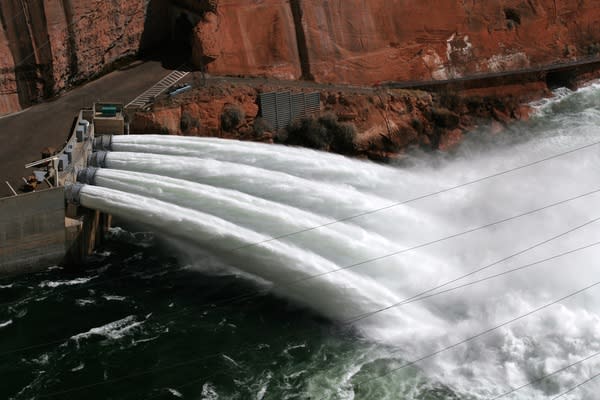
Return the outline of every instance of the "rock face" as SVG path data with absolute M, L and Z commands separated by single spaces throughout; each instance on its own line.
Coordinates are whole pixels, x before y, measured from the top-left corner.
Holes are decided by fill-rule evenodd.
M 448 0 L 432 2 L 409 0 L 363 1 L 358 8 L 354 2 L 304 0 L 302 24 L 306 32 L 310 72 L 318 81 L 340 81 L 356 83 L 372 83 L 379 80 L 396 80 L 449 79 L 485 72 L 494 72 L 533 67 L 598 54 L 600 37 L 600 2 L 596 0 L 573 1 L 565 0 L 532 0 L 476 1 Z
M 413 0 L 369 0 L 361 2 L 321 0 L 294 0 L 284 3 L 244 0 L 234 6 L 224 3 L 203 23 L 194 38 L 197 48 L 207 48 L 214 62 L 208 64 L 208 71 L 217 74 L 238 74 L 297 77 L 299 66 L 302 77 L 322 82 L 371 84 L 381 81 L 403 81 L 453 79 L 479 73 L 498 72 L 533 68 L 598 55 L 600 48 L 600 1 L 596 0 L 520 0 L 486 1 L 440 0 L 433 6 L 428 2 Z
M 217 13 L 207 12 L 194 29 L 193 46 L 196 50 L 193 57 L 195 64 L 200 67 L 200 57 L 205 56 L 208 71 L 217 74 L 236 74 L 269 76 L 281 79 L 297 79 L 301 73 L 292 13 L 288 5 L 284 2 L 243 1 L 234 3 L 228 2 L 217 8 Z
M 421 91 L 376 89 L 356 91 L 348 87 L 321 91 L 321 112 L 311 118 L 343 124 L 351 124 L 355 133 L 353 150 L 335 148 L 334 142 L 317 147 L 322 150 L 335 151 L 376 160 L 387 160 L 414 146 L 430 149 L 448 150 L 459 143 L 465 133 L 481 124 L 490 125 L 491 131 L 498 131 L 514 120 L 527 118 L 531 110 L 522 104 L 549 94 L 545 82 L 523 82 L 504 86 L 446 92 L 442 94 Z M 208 136 L 269 142 L 276 141 L 290 144 L 311 146 L 306 143 L 291 143 L 285 139 L 286 130 L 277 132 L 259 117 L 257 98 L 259 93 L 286 90 L 286 86 L 234 86 L 225 81 L 208 87 L 195 89 L 176 98 L 161 96 L 149 111 L 139 111 L 133 114 L 130 129 L 133 134 L 151 133 L 193 136 Z M 237 108 L 244 117 L 234 129 L 225 129 L 221 117 L 228 108 Z
M 165 39 L 185 41 L 195 66 L 214 74 L 253 75 L 289 79 L 301 78 L 325 82 L 372 84 L 381 81 L 410 81 L 451 79 L 481 73 L 517 70 L 597 56 L 600 49 L 600 0 L 503 0 L 499 1 L 439 0 L 434 3 L 420 0 L 366 0 L 360 1 L 306 0 L 222 0 L 113 0 L 109 2 L 97 0 L 3 0 L 0 5 L 0 114 L 16 110 L 42 98 L 51 96 L 77 82 L 95 75 L 120 58 L 135 54 L 143 47 Z
M 78 82 L 89 78 L 124 56 L 133 55 L 138 52 L 146 18 L 147 0 L 115 0 L 110 2 L 81 0 L 6 0 L 0 3 L 0 115 L 26 107 L 42 98 L 51 96 Z

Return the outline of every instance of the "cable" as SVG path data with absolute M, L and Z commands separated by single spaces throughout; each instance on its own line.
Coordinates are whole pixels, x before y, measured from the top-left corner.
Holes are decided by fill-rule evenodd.
M 510 324 L 525 318 L 545 309 L 578 295 L 588 290 L 600 285 L 600 280 L 590 285 L 578 290 L 559 299 L 532 310 L 517 317 L 511 319 L 477 334 L 467 338 L 461 341 L 445 347 L 441 349 L 404 364 L 399 367 L 392 369 L 379 376 L 366 379 L 356 385 L 360 386 L 370 382 L 379 379 L 392 373 L 431 358 L 441 353 L 457 347 L 461 345 L 469 342 Z M 401 350 L 397 350 L 390 352 L 393 354 L 398 352 Z
M 220 254 L 227 254 L 266 243 L 339 223 L 399 206 L 444 193 L 516 171 L 556 158 L 598 145 L 600 141 L 550 156 L 542 159 L 507 170 L 431 193 L 383 207 L 340 219 L 324 224 L 277 236 L 261 241 L 247 244 L 222 251 Z M 424 247 L 483 229 L 552 207 L 561 204 L 600 192 L 600 188 L 593 191 L 577 196 L 525 213 L 463 232 L 410 248 L 405 249 L 373 259 L 367 260 L 338 269 L 315 275 L 303 278 L 299 280 L 280 285 L 284 287 L 320 277 L 346 269 L 350 269 L 371 262 L 397 255 Z M 83 287 L 90 287 L 111 281 L 118 281 L 132 276 L 136 274 L 128 274 L 115 278 L 95 282 L 74 288 L 71 290 L 78 290 Z M 0 306 L 8 306 L 33 299 L 35 295 L 10 302 L 0 303 Z M 206 259 L 209 257 L 204 257 L 200 259 Z M 2 279 L 9 279 L 9 277 L 5 277 Z M 155 270 L 163 269 L 160 267 Z
M 388 371 L 381 375 L 367 379 L 357 383 L 358 387 L 374 380 L 379 379 L 392 373 L 430 358 L 457 347 L 468 342 L 479 338 L 498 329 L 525 318 L 545 309 L 578 295 L 599 285 L 600 281 L 592 284 L 530 311 L 517 317 L 511 319 L 458 342 L 423 356 L 413 361 L 406 363 L 401 366 Z M 74 392 L 125 380 L 157 372 L 165 371 L 194 363 L 221 355 L 221 353 L 211 355 L 193 359 L 186 361 L 135 373 L 126 376 L 105 380 L 98 382 L 55 392 L 40 395 L 40 397 L 52 397 Z M 244 354 L 251 350 L 246 348 L 246 351 L 238 352 L 238 354 Z M 396 353 L 401 350 L 395 350 L 390 353 Z
M 556 239 L 599 220 L 596 218 L 556 236 L 552 237 L 511 255 L 479 269 L 438 286 L 427 290 L 386 308 L 387 309 L 407 303 L 419 297 L 481 271 L 499 263 Z M 248 294 L 236 296 L 217 303 L 217 307 L 240 300 L 244 300 L 256 297 L 260 295 L 265 294 L 273 290 L 273 287 L 266 290 L 262 290 Z M 31 346 L 24 347 L 0 354 L 2 356 L 22 351 L 25 351 L 54 344 L 62 343 L 70 338 L 64 338 L 57 340 L 51 341 Z M 375 311 L 357 316 L 352 319 L 342 322 L 344 323 L 352 323 L 386 310 L 375 310 Z M 13 304 L 35 298 L 35 296 L 22 299 L 17 301 L 3 304 Z M 118 279 L 113 279 L 96 282 L 98 284 L 125 278 L 120 276 Z M 595 192 L 588 192 L 590 193 L 575 197 L 580 198 Z M 79 288 L 68 289 L 61 293 L 79 289 Z M 568 199 L 556 204 L 561 204 L 572 199 Z M 518 269 L 523 269 L 533 265 L 528 265 Z M 170 317 L 179 313 L 169 313 Z M 491 276 L 480 281 L 492 279 Z M 210 303 L 203 306 L 210 306 L 215 303 Z M 554 258 L 564 255 L 564 254 L 552 257 Z M 510 272 L 507 272 L 500 275 L 504 275 Z M 465 286 L 472 285 L 472 283 Z
M 11 22 L 20 16 L 20 15 L 25 14 L 25 11 L 23 7 L 21 7 L 22 10 L 6 20 L 4 24 L 5 26 L 8 21 L 12 21 Z M 36 1 L 42 1 L 40 0 L 33 0 Z
M 416 301 L 421 297 L 435 290 L 439 289 L 485 270 L 540 246 L 567 235 L 589 225 L 599 221 L 600 216 L 552 237 L 544 240 L 492 263 L 446 282 L 437 286 L 416 294 L 395 304 L 389 306 L 384 309 L 377 310 L 359 315 L 350 320 L 341 322 L 346 323 L 357 322 L 361 319 L 367 318 L 371 315 L 384 311 L 391 308 Z M 281 287 L 274 284 L 271 288 L 256 292 L 254 291 L 248 294 L 236 296 L 217 303 L 217 307 L 239 300 L 244 300 L 268 293 L 274 289 Z M 553 258 L 568 254 L 572 252 L 582 250 L 591 246 L 587 246 L 555 256 Z M 519 268 L 514 270 L 522 269 L 549 260 L 545 259 Z M 432 296 L 422 298 L 424 299 Z
M 592 191 L 553 203 L 547 205 L 539 208 L 509 217 L 464 231 L 397 251 L 373 258 L 321 273 L 271 286 L 268 290 L 265 289 L 233 297 L 230 301 L 235 301 L 243 299 L 254 298 L 275 289 L 284 288 L 335 273 L 341 271 L 355 268 L 369 263 L 405 253 L 465 235 L 507 222 L 551 208 L 563 204 L 595 194 L 600 192 L 600 188 Z M 99 281 L 92 284 L 86 284 L 64 290 L 62 294 L 66 292 L 73 291 L 108 282 L 112 282 L 124 279 L 135 274 L 127 274 L 120 277 Z M 29 296 L 10 302 L 0 303 L 0 306 L 9 306 L 34 299 L 40 296 Z M 225 254 L 249 247 L 245 245 L 221 252 L 221 254 Z M 176 268 L 176 271 L 183 268 Z M 207 259 L 207 256 L 202 259 Z
M 573 232 L 600 220 L 599 217 L 554 236 L 538 243 L 486 266 L 419 293 L 398 303 L 386 307 L 381 309 L 358 315 L 341 322 L 343 324 L 351 324 L 388 310 L 395 307 L 426 299 L 461 288 L 469 286 L 511 273 L 531 267 L 535 265 L 595 246 L 600 243 L 596 243 L 558 254 L 548 258 L 481 279 L 443 291 L 434 293 L 424 297 L 424 295 L 482 271 L 509 259 L 522 254 L 530 250 Z M 276 285 L 270 288 L 251 292 L 253 293 L 231 297 L 223 301 L 202 304 L 198 307 L 221 307 L 239 300 L 247 300 L 271 292 Z M 71 338 L 68 337 L 16 349 L 6 352 L 0 353 L 0 357 L 15 353 L 34 349 L 64 342 Z M 181 314 L 181 312 L 176 312 L 163 315 L 163 318 Z
M 542 260 L 531 263 L 495 274 L 473 281 L 441 291 L 426 295 L 416 295 L 410 298 L 383 308 L 370 312 L 364 314 L 344 323 L 349 324 L 357 322 L 375 315 L 389 310 L 396 307 L 420 301 L 434 297 L 444 293 L 448 293 L 457 289 L 467 287 L 515 272 L 524 270 L 542 263 L 563 257 L 563 256 L 572 254 L 576 252 L 594 247 L 600 245 L 600 241 L 591 244 L 561 253 Z M 422 293 L 425 294 L 437 289 L 433 288 Z M 448 285 L 450 282 L 444 284 L 437 287 L 438 288 Z M 452 282 L 462 279 L 462 277 L 454 280 Z M 465 275 L 470 277 L 473 273 Z
M 150 374 L 169 370 L 196 363 L 222 355 L 222 353 L 217 353 L 173 364 L 163 367 L 154 368 L 123 376 L 85 385 L 50 393 L 42 394 L 37 397 L 41 398 L 52 397 L 65 394 L 87 389 L 100 386 L 107 384 L 110 384 Z
M 479 280 L 471 282 L 442 291 L 438 292 L 422 297 L 408 299 L 401 305 L 423 300 L 429 298 L 454 291 L 462 288 L 470 286 L 518 271 L 552 260 L 583 250 L 600 245 L 600 241 L 574 249 L 528 264 L 497 274 L 483 278 Z M 2 353 L 0 353 L 0 357 L 15 353 L 34 349 L 54 344 L 62 343 L 69 340 L 72 336 L 62 339 L 16 349 Z M 358 321 L 389 309 L 391 307 L 386 307 L 386 308 L 368 313 L 368 315 L 362 314 L 340 322 L 343 324 L 352 324 Z M 164 319 L 167 317 L 171 318 L 176 315 L 185 315 L 189 311 L 181 311 L 162 315 L 162 316 L 159 320 Z M 423 293 L 429 292 L 435 289 L 431 289 Z M 544 241 L 542 243 L 546 243 L 549 241 Z
M 573 363 L 567 365 L 563 367 L 545 375 L 516 388 L 514 388 L 488 400 L 496 400 L 504 397 L 508 395 L 512 394 L 525 388 L 540 382 L 548 378 L 558 374 L 572 367 L 587 361 L 596 357 L 600 355 L 600 351 L 592 354 Z
M 350 269 L 376 261 L 402 254 L 432 245 L 472 233 L 526 216 L 575 200 L 600 192 L 600 188 L 596 190 L 564 200 L 536 209 L 519 214 L 473 228 L 431 241 L 390 253 L 377 257 L 325 272 L 296 280 L 290 282 L 277 287 L 287 287 L 295 284 L 304 282 L 341 271 Z
M 441 194 L 488 180 L 536 165 L 557 158 L 599 145 L 600 141 L 598 141 L 563 152 L 506 170 L 450 187 L 406 200 L 388 205 L 380 208 L 367 211 L 352 215 L 323 224 L 296 231 L 281 235 L 275 236 L 265 240 L 251 243 L 226 250 L 220 253 L 226 253 L 233 252 L 277 240 L 329 226 L 379 212 L 399 206 L 404 205 Z M 13 275 L 0 278 L 3 280 L 18 276 L 18 273 Z M 116 279 L 118 280 L 126 278 L 127 275 Z M 2 306 L 15 303 L 8 303 L 0 304 Z M 107 281 L 103 281 L 94 284 L 99 284 Z
M 460 184 L 453 186 L 434 192 L 412 198 L 408 200 L 398 202 L 373 210 L 363 212 L 339 219 L 327 223 L 281 235 L 259 242 L 238 247 L 236 250 L 254 246 L 276 240 L 289 237 L 298 234 L 314 230 L 355 219 L 364 216 L 377 213 L 385 210 L 404 205 L 435 196 L 478 183 L 497 177 L 521 170 L 535 165 L 589 148 L 599 145 L 600 141 L 589 144 L 560 153 L 529 163 L 493 174 Z
M 551 400 L 555 400 L 564 396 L 574 391 L 584 385 L 599 377 L 600 373 L 597 373 L 591 377 L 575 386 L 563 392 L 557 396 Z

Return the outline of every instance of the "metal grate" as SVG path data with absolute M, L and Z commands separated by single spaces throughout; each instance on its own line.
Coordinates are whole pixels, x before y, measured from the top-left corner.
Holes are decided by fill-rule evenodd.
M 259 95 L 259 101 L 261 112 L 261 117 L 268 121 L 272 127 L 276 130 L 287 127 L 292 122 L 298 118 L 301 118 L 320 111 L 320 92 L 302 93 L 292 93 L 287 91 L 285 92 L 275 92 L 263 93 Z

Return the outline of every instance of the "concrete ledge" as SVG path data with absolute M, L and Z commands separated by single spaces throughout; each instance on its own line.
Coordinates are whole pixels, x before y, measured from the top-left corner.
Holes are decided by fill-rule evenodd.
M 6 274 L 23 273 L 38 270 L 61 263 L 66 253 L 64 188 L 59 187 L 46 190 L 0 199 L 0 275 Z

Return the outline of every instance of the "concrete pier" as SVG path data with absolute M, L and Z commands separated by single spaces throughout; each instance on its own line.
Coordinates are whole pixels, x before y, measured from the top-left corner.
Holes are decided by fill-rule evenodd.
M 0 276 L 32 272 L 56 265 L 71 267 L 77 267 L 101 244 L 110 226 L 111 216 L 70 203 L 65 200 L 65 186 L 76 182 L 78 172 L 87 167 L 87 160 L 92 152 L 95 133 L 94 121 L 99 112 L 94 108 L 80 110 L 67 144 L 60 152 L 46 159 L 28 164 L 37 168 L 48 168 L 50 175 L 46 181 L 37 186 L 54 185 L 46 189 L 0 199 Z M 101 115 L 102 126 L 111 131 L 113 127 L 123 127 L 122 104 L 111 107 L 116 110 L 115 115 Z M 103 108 L 108 106 L 102 102 Z
M 65 220 L 64 191 L 62 187 L 49 189 L 0 199 L 0 275 L 31 272 L 48 266 L 60 264 L 64 257 L 67 244 L 65 232 Z

